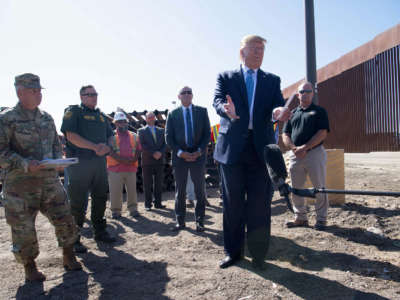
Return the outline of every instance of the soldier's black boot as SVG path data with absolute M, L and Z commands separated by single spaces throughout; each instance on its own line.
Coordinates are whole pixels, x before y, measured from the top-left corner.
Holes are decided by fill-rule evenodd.
M 116 238 L 111 236 L 106 230 L 101 230 L 103 231 L 97 232 L 95 234 L 95 240 L 98 241 L 106 243 L 114 243 L 116 240 Z
M 72 245 L 63 248 L 63 265 L 65 269 L 65 270 L 70 271 L 81 270 L 82 268 L 81 264 L 77 261 L 75 256 L 73 247 Z
M 38 270 L 35 262 L 33 259 L 29 259 L 29 261 L 25 264 L 24 265 L 25 275 L 25 279 L 27 282 L 31 282 L 38 281 L 38 282 L 45 281 L 46 279 L 45 275 Z
M 87 252 L 87 248 L 80 242 L 80 237 L 81 237 L 79 234 L 77 241 L 74 243 L 73 248 L 74 252 L 77 253 L 85 253 Z

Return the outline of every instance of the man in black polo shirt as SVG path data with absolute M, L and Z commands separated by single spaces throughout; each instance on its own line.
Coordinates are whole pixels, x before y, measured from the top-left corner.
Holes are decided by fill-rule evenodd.
M 91 219 L 96 240 L 108 243 L 114 242 L 115 238 L 110 236 L 106 230 L 106 221 L 104 217 L 106 206 L 108 185 L 105 155 L 109 153 L 111 149 L 108 145 L 113 134 L 112 130 L 106 116 L 97 107 L 97 93 L 95 88 L 91 85 L 81 87 L 80 91 L 81 105 L 72 105 L 67 108 L 64 115 L 61 130 L 66 137 L 66 157 L 79 157 L 79 163 L 68 168 L 69 181 L 67 190 L 71 206 L 71 212 L 79 228 L 82 228 L 84 222 L 86 209 L 87 197 L 89 190 L 91 195 Z M 86 247 L 80 242 L 80 235 L 74 246 L 75 253 L 83 253 L 87 251 Z
M 323 144 L 329 130 L 329 122 L 326 110 L 319 106 L 312 103 L 313 95 L 313 88 L 311 83 L 307 82 L 300 85 L 298 91 L 298 96 L 300 100 L 300 104 L 293 112 L 292 118 L 286 123 L 283 129 L 283 141 L 286 147 L 291 148 L 289 169 L 293 188 L 303 188 L 308 174 L 312 183 L 315 188 L 325 188 L 326 166 L 327 156 Z M 299 227 L 308 227 L 307 213 L 307 209 L 304 198 L 293 194 L 293 203 L 295 214 L 295 220 L 286 224 L 288 228 Z M 317 219 L 314 228 L 318 230 L 324 230 L 326 227 L 327 212 L 329 204 L 328 199 L 326 194 L 318 193 L 316 197 L 316 211 Z

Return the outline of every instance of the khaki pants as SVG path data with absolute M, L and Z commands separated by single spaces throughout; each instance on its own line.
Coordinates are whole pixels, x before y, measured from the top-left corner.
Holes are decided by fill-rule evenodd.
M 326 169 L 327 153 L 322 145 L 309 151 L 304 159 L 297 159 L 293 152 L 291 152 L 289 158 L 290 158 L 289 169 L 293 188 L 303 188 L 306 180 L 306 175 L 308 174 L 314 188 L 325 188 Z M 317 217 L 317 221 L 326 221 L 328 208 L 329 204 L 327 194 L 317 193 L 316 196 L 316 201 L 315 208 Z M 292 194 L 292 198 L 295 215 L 297 220 L 307 220 L 307 209 L 304 198 L 296 195 Z
M 136 172 L 116 172 L 108 171 L 108 179 L 110 196 L 111 204 L 111 211 L 114 213 L 121 213 L 122 207 L 123 185 L 125 184 L 126 189 L 127 193 L 127 207 L 130 212 L 137 211 L 137 202 L 136 179 Z

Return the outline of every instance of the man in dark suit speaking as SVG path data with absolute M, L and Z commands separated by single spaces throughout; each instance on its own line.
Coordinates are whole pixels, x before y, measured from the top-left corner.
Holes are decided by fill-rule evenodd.
M 241 42 L 240 53 L 241 65 L 239 69 L 222 73 L 218 75 L 213 105 L 220 117 L 220 126 L 218 140 L 215 148 L 214 157 L 220 164 L 221 177 L 223 190 L 223 214 L 224 248 L 226 256 L 220 263 L 221 268 L 229 267 L 242 258 L 244 254 L 245 226 L 247 225 L 247 245 L 252 258 L 253 268 L 264 269 L 264 261 L 269 245 L 271 209 L 271 184 L 263 158 L 263 150 L 266 144 L 275 143 L 273 127 L 273 120 L 286 121 L 290 116 L 290 111 L 283 107 L 284 103 L 280 87 L 280 78 L 270 73 L 265 72 L 260 69 L 263 59 L 266 40 L 260 36 L 250 35 L 244 37 Z
M 172 149 L 172 163 L 176 184 L 175 210 L 176 220 L 176 224 L 172 230 L 177 231 L 185 228 L 186 200 L 186 188 L 188 173 L 190 169 L 191 178 L 194 184 L 195 194 L 197 200 L 195 210 L 196 226 L 196 230 L 200 232 L 204 231 L 205 201 L 206 201 L 205 190 L 205 165 L 207 153 L 207 145 L 210 139 L 210 124 L 206 108 L 196 106 L 192 104 L 193 93 L 190 87 L 186 86 L 179 90 L 178 97 L 183 105 L 175 109 L 168 114 L 165 133 L 167 145 Z

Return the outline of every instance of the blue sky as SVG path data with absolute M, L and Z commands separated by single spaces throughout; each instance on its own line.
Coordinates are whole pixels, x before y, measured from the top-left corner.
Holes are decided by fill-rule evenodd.
M 170 109 L 180 87 L 184 85 L 192 86 L 194 93 L 194 104 L 207 106 L 212 124 L 218 122 L 218 118 L 212 107 L 213 94 L 217 74 L 222 71 L 237 68 L 239 64 L 239 45 L 241 37 L 247 34 L 258 34 L 268 39 L 262 68 L 281 77 L 283 88 L 303 78 L 305 73 L 304 8 L 303 0 L 260 0 L 256 1 L 218 0 L 154 0 L 150 1 L 124 0 L 105 1 L 101 0 L 3 0 L 0 12 L 0 34 L 2 41 L 0 49 L 0 106 L 14 106 L 17 101 L 13 84 L 15 75 L 27 72 L 38 74 L 45 88 L 41 108 L 54 116 L 57 127 L 60 127 L 64 108 L 71 104 L 80 104 L 78 91 L 83 84 L 93 84 L 99 93 L 98 105 L 106 114 L 116 110 L 117 105 L 129 112 L 158 109 Z M 321 67 L 374 38 L 378 34 L 400 23 L 400 0 L 315 0 L 315 18 L 317 66 Z

